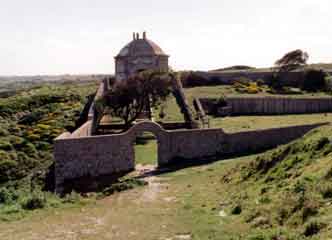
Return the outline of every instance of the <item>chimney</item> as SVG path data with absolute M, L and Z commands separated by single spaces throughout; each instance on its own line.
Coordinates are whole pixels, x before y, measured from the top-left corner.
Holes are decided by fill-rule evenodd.
M 133 32 L 133 40 L 137 39 L 136 38 L 135 32 Z
M 144 30 L 143 34 L 143 38 L 145 41 L 146 37 L 146 32 Z
M 140 39 L 139 38 L 139 33 L 136 33 L 136 40 Z

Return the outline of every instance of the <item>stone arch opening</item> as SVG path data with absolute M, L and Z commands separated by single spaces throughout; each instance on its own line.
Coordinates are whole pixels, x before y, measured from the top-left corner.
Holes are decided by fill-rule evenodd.
M 133 126 L 130 130 L 129 128 L 128 134 L 130 134 L 132 141 L 132 146 L 133 158 L 134 164 L 137 164 L 136 157 L 137 151 L 135 151 L 135 149 L 136 141 L 137 137 L 144 136 L 144 133 L 149 133 L 148 138 L 155 140 L 154 145 L 153 147 L 151 143 L 150 146 L 146 145 L 148 149 L 144 149 L 146 150 L 150 150 L 154 147 L 154 152 L 150 152 L 150 154 L 153 153 L 155 157 L 151 159 L 150 157 L 150 164 L 151 162 L 155 165 L 161 165 L 165 160 L 164 161 L 167 150 L 166 152 L 165 148 L 167 148 L 167 132 L 158 124 L 154 122 L 150 121 L 142 121 Z M 152 133 L 153 137 L 150 137 Z M 143 153 L 142 152 L 144 158 L 144 151 Z
M 162 166 L 167 160 L 167 154 L 168 148 L 167 139 L 168 133 L 158 124 L 154 122 L 150 121 L 143 121 L 136 124 L 131 128 L 129 129 L 127 133 L 129 134 L 132 141 L 132 148 L 133 156 L 132 160 L 134 165 L 137 164 L 135 155 L 135 145 L 137 136 L 140 136 L 142 133 L 147 132 L 154 135 L 155 139 L 156 139 L 155 146 L 155 159 L 153 162 L 154 165 Z
M 134 143 L 133 141 L 134 147 L 134 157 L 135 165 L 158 165 L 158 161 L 159 157 L 158 153 L 159 151 L 159 143 L 158 138 L 156 134 L 150 131 L 142 131 L 135 135 Z

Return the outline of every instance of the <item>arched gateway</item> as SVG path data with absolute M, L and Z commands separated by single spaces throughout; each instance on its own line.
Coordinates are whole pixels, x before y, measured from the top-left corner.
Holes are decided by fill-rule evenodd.
M 158 124 L 154 122 L 150 121 L 144 121 L 136 124 L 131 128 L 128 130 L 126 134 L 130 135 L 131 141 L 131 152 L 133 153 L 132 157 L 132 161 L 134 161 L 135 156 L 134 155 L 134 146 L 136 138 L 141 135 L 145 132 L 152 133 L 155 137 L 157 141 L 158 157 L 158 166 L 161 166 L 166 164 L 168 160 L 163 157 L 165 152 L 168 148 L 168 139 L 167 132 Z

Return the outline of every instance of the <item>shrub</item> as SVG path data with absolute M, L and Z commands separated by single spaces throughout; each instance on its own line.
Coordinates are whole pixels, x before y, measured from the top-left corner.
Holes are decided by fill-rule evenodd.
M 247 78 L 243 77 L 241 77 L 241 78 L 235 81 L 233 85 L 235 88 L 235 90 L 241 93 L 255 94 L 262 91 L 262 89 L 257 82 L 253 82 L 253 81 Z
M 332 198 L 332 184 L 329 183 L 324 185 L 320 188 L 320 192 L 322 196 L 324 199 L 331 198 Z
M 198 74 L 192 71 L 188 72 L 183 72 L 181 75 L 181 81 L 184 87 L 191 87 L 200 86 L 209 85 L 209 79 Z
M 21 119 L 20 118 L 18 122 L 19 124 L 30 125 L 37 122 L 43 118 L 44 114 L 42 111 L 36 111 L 24 116 Z
M 16 161 L 10 160 L 0 160 L 0 183 L 5 182 L 9 180 L 16 179 L 21 177 L 21 175 L 18 171 L 18 164 Z
M 5 136 L 9 134 L 6 128 L 5 130 L 4 128 L 0 126 L 0 136 Z
M 63 203 L 69 203 L 73 204 L 81 201 L 82 198 L 81 195 L 74 191 L 73 191 L 69 194 L 67 194 L 63 200 Z
M 309 69 L 305 72 L 305 76 L 303 84 L 302 89 L 307 91 L 314 92 L 323 90 L 327 90 L 327 86 L 325 80 L 325 79 L 327 75 L 323 70 L 313 69 Z
M 13 149 L 13 147 L 11 143 L 4 140 L 0 140 L 0 150 L 2 150 L 9 151 Z
M 332 76 L 331 75 L 327 73 L 325 77 L 325 82 L 327 90 L 331 91 L 332 89 Z
M 253 82 L 252 81 L 246 89 L 246 92 L 250 94 L 254 94 L 260 92 L 261 90 L 257 84 L 258 83 Z
M 38 191 L 37 191 L 35 192 L 34 192 L 29 196 L 22 202 L 22 208 L 26 210 L 31 210 L 40 209 L 45 207 L 47 202 L 45 196 L 42 192 Z
M 37 141 L 39 142 L 35 142 L 36 149 L 44 151 L 46 151 L 50 149 L 50 144 L 47 142 L 41 141 Z
M 321 150 L 323 148 L 328 144 L 330 144 L 330 142 L 329 138 L 325 137 L 321 137 L 323 138 L 320 138 L 316 144 L 315 149 L 317 151 Z
M 14 135 L 11 135 L 10 137 L 10 141 L 12 145 L 13 145 L 16 150 L 20 150 L 23 145 L 24 145 L 25 139 Z
M 297 181 L 295 185 L 294 184 L 293 192 L 296 193 L 305 193 L 307 188 L 306 185 L 307 184 L 303 181 Z
M 145 181 L 144 181 L 137 179 L 127 179 L 123 181 L 118 183 L 113 184 L 109 187 L 104 190 L 103 191 L 103 196 L 104 194 L 106 196 L 111 195 L 116 192 L 121 192 L 127 190 L 132 189 L 138 186 L 143 186 L 149 184 Z
M 267 196 L 264 196 L 260 198 L 259 201 L 261 204 L 267 204 L 271 203 L 271 199 Z
M 242 208 L 240 204 L 235 205 L 237 206 L 233 206 L 235 207 L 231 210 L 231 214 L 236 215 L 238 215 L 242 213 Z
M 35 156 L 37 153 L 37 151 L 34 145 L 35 144 L 29 143 L 31 142 L 26 142 L 26 144 L 22 147 L 21 151 L 25 152 L 28 156 Z
M 325 227 L 325 224 L 320 222 L 315 221 L 311 221 L 313 222 L 308 223 L 305 227 L 304 233 L 303 234 L 307 237 L 315 235 L 319 233 L 321 229 Z
M 264 80 L 262 79 L 258 79 L 254 82 L 256 82 L 258 86 L 262 86 L 266 84 Z
M 27 134 L 27 139 L 31 141 L 36 141 L 40 139 L 40 135 L 36 134 L 29 134 L 28 136 Z
M 7 204 L 12 203 L 13 201 L 18 199 L 18 196 L 16 192 L 12 190 L 5 187 L 1 187 L 3 188 L 0 188 L 0 203 Z
M 304 223 L 308 218 L 317 214 L 319 210 L 319 203 L 315 201 L 306 201 L 303 206 L 302 213 L 302 219 Z
M 327 172 L 325 175 L 325 179 L 332 179 L 332 166 Z

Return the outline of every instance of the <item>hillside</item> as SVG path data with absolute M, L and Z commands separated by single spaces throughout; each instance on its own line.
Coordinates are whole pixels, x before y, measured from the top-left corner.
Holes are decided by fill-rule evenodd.
M 332 126 L 326 126 L 308 133 L 304 138 L 262 154 L 220 161 L 204 165 L 173 169 L 161 174 L 146 174 L 152 169 L 151 165 L 139 166 L 137 172 L 131 175 L 143 177 L 149 184 L 132 190 L 119 193 L 87 205 L 79 205 L 73 208 L 50 208 L 46 211 L 37 212 L 19 222 L 0 223 L 0 239 L 10 235 L 12 239 L 20 239 L 23 235 L 28 239 L 72 239 L 72 237 L 82 239 L 176 239 L 272 239 L 331 239 L 332 219 L 332 188 L 331 184 L 332 168 L 332 146 L 329 138 L 332 132 Z
M 62 84 L 45 84 L 39 85 L 23 90 L 18 91 L 13 88 L 14 96 L 0 98 L 0 218 L 7 218 L 6 211 L 20 212 L 24 207 L 27 201 L 38 199 L 36 195 L 40 194 L 40 190 L 52 190 L 53 139 L 66 130 L 72 131 L 75 127 L 75 124 L 87 100 L 86 96 L 94 93 L 97 86 L 96 82 L 89 83 L 75 84 L 68 83 Z

